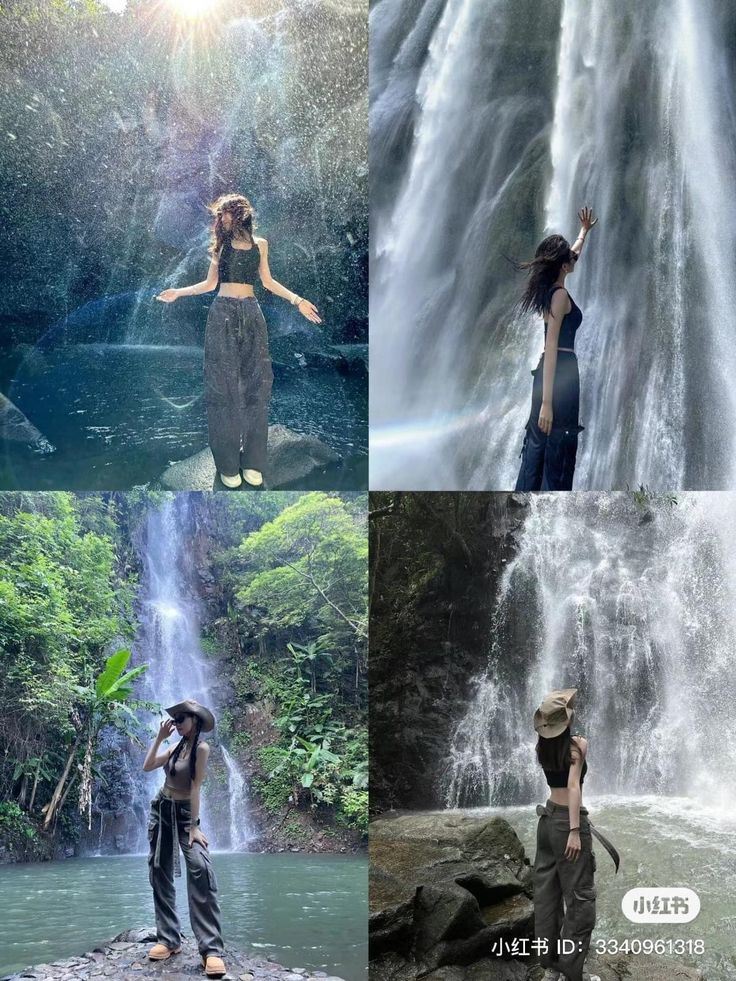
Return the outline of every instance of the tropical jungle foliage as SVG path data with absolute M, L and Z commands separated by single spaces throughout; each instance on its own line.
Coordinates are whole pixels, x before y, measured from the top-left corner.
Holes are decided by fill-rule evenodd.
M 366 495 L 282 494 L 197 496 L 198 524 L 207 542 L 201 575 L 210 584 L 205 596 L 203 650 L 222 660 L 230 691 L 220 716 L 220 736 L 251 776 L 251 796 L 267 815 L 298 810 L 325 826 L 365 829 L 367 818 L 366 649 L 367 621 L 367 560 Z M 139 737 L 136 712 L 143 706 L 136 684 L 147 665 L 128 666 L 137 630 L 137 596 L 141 571 L 136 543 L 148 512 L 159 506 L 163 495 L 139 491 L 127 494 L 0 494 L 0 734 L 4 751 L 0 763 L 0 842 L 18 857 L 51 854 L 59 841 L 68 844 L 92 818 L 94 782 L 104 782 L 106 763 L 99 735 L 112 727 L 134 743 Z M 248 728 L 248 706 L 259 705 L 268 723 L 263 736 L 255 740 Z

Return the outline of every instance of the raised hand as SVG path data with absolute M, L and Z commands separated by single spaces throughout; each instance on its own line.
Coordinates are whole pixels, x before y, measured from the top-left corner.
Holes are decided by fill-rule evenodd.
M 160 742 L 165 740 L 174 732 L 175 724 L 171 717 L 163 720 L 160 724 L 158 736 L 158 741 Z
M 589 206 L 585 206 L 579 211 L 578 216 L 584 229 L 588 231 L 598 222 L 598 218 L 593 216 L 593 211 Z

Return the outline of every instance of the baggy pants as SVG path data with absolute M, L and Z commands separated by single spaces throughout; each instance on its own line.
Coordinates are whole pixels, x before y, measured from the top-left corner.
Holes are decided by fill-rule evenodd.
M 544 354 L 532 374 L 534 378 L 531 409 L 521 453 L 522 460 L 515 489 L 517 491 L 551 491 L 572 489 L 577 454 L 578 436 L 583 427 L 578 423 L 580 386 L 577 358 L 573 352 L 558 351 L 553 390 L 552 408 L 553 412 L 553 428 L 548 436 L 537 426 L 542 403 Z
M 209 439 L 217 471 L 228 476 L 237 475 L 240 470 L 251 469 L 265 473 L 267 460 L 268 416 L 273 377 L 265 320 L 256 297 L 239 298 L 216 296 L 210 307 L 206 326 L 204 360 L 205 394 Z
M 541 955 L 543 967 L 557 969 L 570 981 L 582 981 L 584 964 L 596 918 L 594 875 L 596 866 L 587 809 L 580 807 L 580 835 L 582 850 L 576 862 L 564 858 L 570 827 L 569 808 L 547 801 L 545 814 L 540 816 L 537 831 L 537 848 L 533 872 L 535 937 L 546 943 L 546 952 Z M 562 947 L 558 946 L 563 940 L 572 941 L 575 949 L 569 953 L 560 953 Z
M 188 845 L 191 813 L 191 806 L 189 800 L 174 800 L 160 792 L 151 803 L 148 830 L 150 848 L 149 857 L 149 877 L 153 893 L 158 942 L 176 950 L 181 944 L 180 922 L 176 911 L 174 877 L 180 875 L 179 847 L 183 850 L 187 871 L 187 887 L 190 921 L 202 957 L 210 955 L 222 956 L 224 949 L 220 925 L 220 909 L 217 897 L 217 885 L 208 850 L 198 842 Z

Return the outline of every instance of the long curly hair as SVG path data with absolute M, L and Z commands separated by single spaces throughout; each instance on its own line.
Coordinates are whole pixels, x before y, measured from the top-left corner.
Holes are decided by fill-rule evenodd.
M 525 262 L 513 262 L 518 271 L 528 271 L 528 280 L 526 288 L 519 302 L 521 312 L 533 311 L 541 315 L 550 311 L 551 297 L 550 289 L 557 279 L 564 263 L 577 261 L 577 255 L 572 252 L 569 242 L 561 235 L 554 234 L 547 237 L 538 245 L 533 259 Z
M 219 196 L 208 208 L 214 219 L 210 234 L 208 253 L 212 259 L 218 255 L 225 241 L 245 237 L 250 241 L 252 247 L 255 243 L 253 235 L 255 224 L 255 212 L 249 200 L 245 196 L 234 193 Z M 223 227 L 223 218 L 224 214 L 231 214 L 232 222 L 229 230 Z
M 202 721 L 199 716 L 195 716 L 195 733 L 193 738 L 189 760 L 189 768 L 190 780 L 193 780 L 196 772 L 196 762 L 197 748 L 202 727 Z M 176 764 L 181 753 L 187 741 L 186 737 L 182 737 L 166 764 L 165 771 L 173 777 L 175 773 Z

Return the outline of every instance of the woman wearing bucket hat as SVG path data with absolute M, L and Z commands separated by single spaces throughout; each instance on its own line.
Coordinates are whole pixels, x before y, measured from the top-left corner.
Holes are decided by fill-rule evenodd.
M 165 960 L 181 951 L 181 931 L 175 903 L 174 877 L 181 874 L 179 852 L 180 846 L 185 858 L 190 920 L 207 977 L 220 978 L 225 975 L 217 886 L 208 851 L 208 841 L 199 826 L 200 794 L 209 755 L 209 744 L 200 741 L 200 733 L 214 730 L 215 718 L 207 708 L 192 700 L 185 700 L 166 709 L 170 718 L 161 722 L 158 734 L 142 765 L 146 772 L 163 766 L 166 777 L 164 785 L 151 803 L 148 831 L 149 841 L 149 879 L 153 889 L 158 943 L 148 952 L 151 960 Z M 161 749 L 161 745 L 176 730 L 181 739 L 173 750 Z
M 573 981 L 596 981 L 583 968 L 596 918 L 594 874 L 596 865 L 588 813 L 582 805 L 582 788 L 587 768 L 587 740 L 571 732 L 577 688 L 550 691 L 534 714 L 534 726 L 538 735 L 537 758 L 544 771 L 550 791 L 547 805 L 538 807 L 537 847 L 534 866 L 534 895 L 535 937 L 545 945 L 540 960 L 546 969 L 543 981 L 556 981 L 563 978 Z

